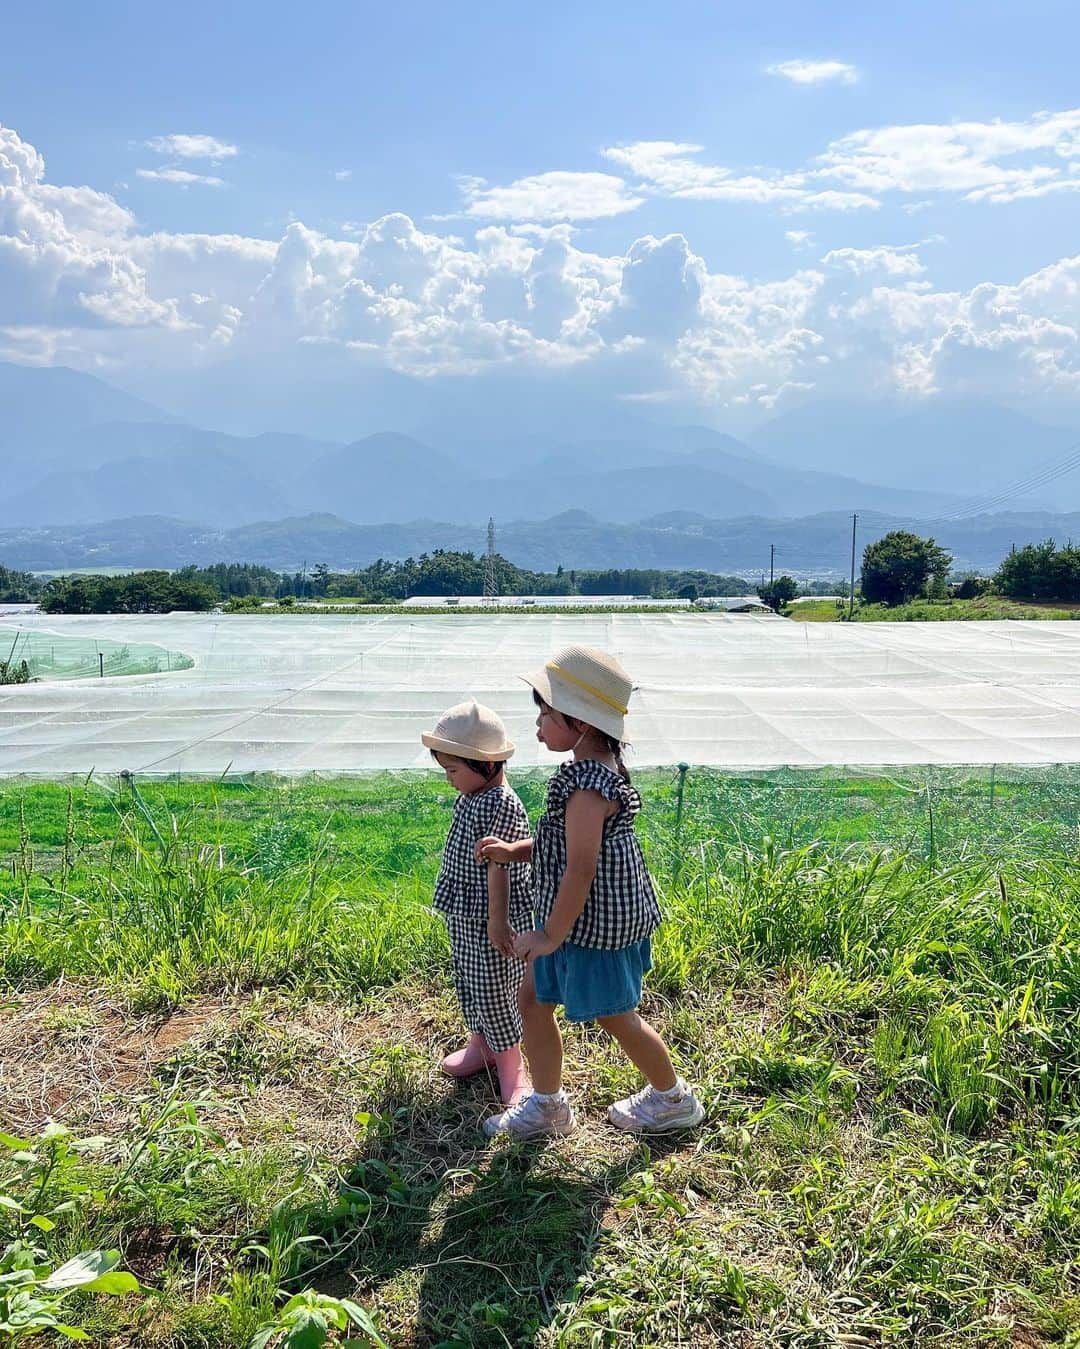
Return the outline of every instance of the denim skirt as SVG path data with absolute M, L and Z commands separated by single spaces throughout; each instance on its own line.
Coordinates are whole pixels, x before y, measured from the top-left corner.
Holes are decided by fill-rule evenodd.
M 643 977 L 652 966 L 651 939 L 647 937 L 636 943 L 616 950 L 586 948 L 566 942 L 552 954 L 538 957 L 532 963 L 536 997 L 539 1003 L 563 1005 L 568 1021 L 584 1022 L 628 1012 L 636 1008 L 641 1000 Z

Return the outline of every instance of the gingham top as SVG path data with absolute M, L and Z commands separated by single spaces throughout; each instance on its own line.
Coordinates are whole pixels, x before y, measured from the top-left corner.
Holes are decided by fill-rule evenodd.
M 545 812 L 538 822 L 532 857 L 537 922 L 542 925 L 550 918 L 566 866 L 565 807 L 572 793 L 589 789 L 620 805 L 617 812 L 605 820 L 596 874 L 584 908 L 566 938 L 575 945 L 596 949 L 620 949 L 648 937 L 663 919 L 633 826 L 642 804 L 637 790 L 612 769 L 592 759 L 565 763 L 549 782 Z
M 514 791 L 506 784 L 471 794 L 459 794 L 454 805 L 452 818 L 435 887 L 433 908 L 440 912 L 486 921 L 488 914 L 487 863 L 475 861 L 474 846 L 480 838 L 489 835 L 511 842 L 530 837 L 530 828 L 525 808 Z M 510 873 L 509 918 L 516 930 L 526 930 L 531 924 L 532 894 L 530 867 L 527 863 L 498 864 Z

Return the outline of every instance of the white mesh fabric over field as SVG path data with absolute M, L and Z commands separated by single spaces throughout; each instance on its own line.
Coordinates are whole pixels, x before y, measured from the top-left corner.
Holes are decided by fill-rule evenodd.
M 1080 762 L 1080 623 L 1038 622 L 816 625 L 745 616 L 601 614 L 593 616 L 106 616 L 61 618 L 39 615 L 0 618 L 0 641 L 17 626 L 36 634 L 155 645 L 193 656 L 194 668 L 171 674 L 0 687 L 0 772 L 51 775 L 92 770 L 206 774 L 259 770 L 344 772 L 423 766 L 430 761 L 418 738 L 446 707 L 471 694 L 503 715 L 523 765 L 551 760 L 535 743 L 530 693 L 516 677 L 571 641 L 597 645 L 614 652 L 638 684 L 628 724 L 636 764 L 687 762 L 727 766 L 957 764 Z

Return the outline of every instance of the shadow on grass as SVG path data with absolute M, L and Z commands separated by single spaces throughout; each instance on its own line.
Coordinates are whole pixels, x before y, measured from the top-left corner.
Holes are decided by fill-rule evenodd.
M 470 1349 L 474 1346 L 531 1346 L 546 1327 L 568 1315 L 579 1279 L 590 1269 L 607 1213 L 628 1176 L 649 1164 L 647 1152 L 636 1147 L 613 1162 L 609 1149 L 584 1147 L 582 1139 L 525 1145 L 484 1141 L 478 1123 L 495 1105 L 483 1078 L 433 1095 L 430 1083 L 388 1092 L 372 1104 L 373 1123 L 362 1155 L 343 1173 L 343 1197 L 362 1198 L 353 1221 L 336 1230 L 330 1258 L 315 1281 L 323 1290 L 353 1297 L 378 1314 L 391 1343 L 427 1349 Z

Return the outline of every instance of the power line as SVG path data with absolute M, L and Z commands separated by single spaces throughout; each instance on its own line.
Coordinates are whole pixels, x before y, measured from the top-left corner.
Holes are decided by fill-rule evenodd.
M 1067 455 L 1026 478 L 1017 481 L 995 494 L 972 503 L 944 518 L 948 520 L 956 520 L 983 513 L 1020 495 L 1025 495 L 1039 486 L 1047 485 L 1070 473 L 1080 466 L 1080 442 Z

